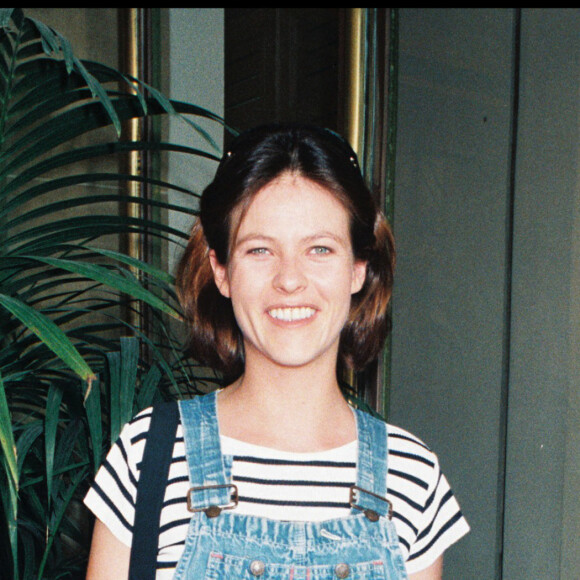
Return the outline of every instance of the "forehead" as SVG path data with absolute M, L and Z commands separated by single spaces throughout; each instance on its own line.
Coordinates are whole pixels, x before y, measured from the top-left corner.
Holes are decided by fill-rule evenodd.
M 322 226 L 347 232 L 350 220 L 349 212 L 333 191 L 299 175 L 291 174 L 283 174 L 260 189 L 242 206 L 235 209 L 232 215 L 232 240 L 237 239 L 241 232 L 253 228 L 264 228 L 270 226 L 277 228 L 283 228 L 284 232 Z

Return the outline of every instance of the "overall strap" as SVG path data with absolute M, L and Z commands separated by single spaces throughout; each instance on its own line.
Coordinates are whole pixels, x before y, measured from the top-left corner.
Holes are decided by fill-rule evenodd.
M 357 422 L 358 442 L 357 483 L 351 491 L 351 504 L 354 509 L 374 512 L 380 515 L 390 517 L 391 505 L 386 498 L 387 490 L 387 458 L 388 454 L 387 435 L 387 425 L 381 420 L 373 417 L 369 414 L 357 409 L 355 413 Z
M 148 431 L 138 484 L 130 561 L 129 580 L 146 580 L 155 578 L 156 570 L 160 516 L 166 488 L 179 417 L 177 402 L 167 402 L 154 406 Z
M 188 509 L 193 512 L 198 511 L 205 511 L 209 508 L 231 508 L 232 492 L 233 487 L 230 483 L 231 467 L 222 454 L 217 413 L 217 391 L 212 393 L 180 402 L 180 409 L 191 487 L 188 497 Z

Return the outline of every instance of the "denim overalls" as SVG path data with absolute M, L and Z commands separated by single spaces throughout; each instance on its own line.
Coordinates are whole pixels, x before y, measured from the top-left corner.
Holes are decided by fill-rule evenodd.
M 192 487 L 188 495 L 188 508 L 193 512 L 182 556 L 176 568 L 175 579 L 204 580 L 329 580 L 339 578 L 354 580 L 406 580 L 407 576 L 394 525 L 390 519 L 390 505 L 386 499 L 387 447 L 386 424 L 360 411 L 355 411 L 358 434 L 357 484 L 351 490 L 351 514 L 346 517 L 317 522 L 280 521 L 259 517 L 236 514 L 237 490 L 231 482 L 232 458 L 221 454 L 215 392 L 179 403 L 190 477 Z

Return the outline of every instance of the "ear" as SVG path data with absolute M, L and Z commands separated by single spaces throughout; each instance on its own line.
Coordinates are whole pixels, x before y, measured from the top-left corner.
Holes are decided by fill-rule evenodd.
M 220 293 L 226 298 L 230 298 L 230 291 L 228 274 L 226 266 L 220 263 L 214 250 L 210 250 L 209 255 L 210 263 L 213 273 L 215 283 Z
M 353 273 L 351 287 L 351 294 L 355 294 L 361 290 L 363 286 L 366 279 L 367 263 L 366 261 L 359 261 L 354 262 L 353 269 Z

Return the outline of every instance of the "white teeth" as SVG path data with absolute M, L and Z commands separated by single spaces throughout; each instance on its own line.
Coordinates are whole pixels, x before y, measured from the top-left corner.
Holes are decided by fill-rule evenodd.
M 306 319 L 314 315 L 315 311 L 313 308 L 307 307 L 298 307 L 296 308 L 276 308 L 269 311 L 269 313 L 273 318 L 284 321 L 288 321 L 288 322 Z

